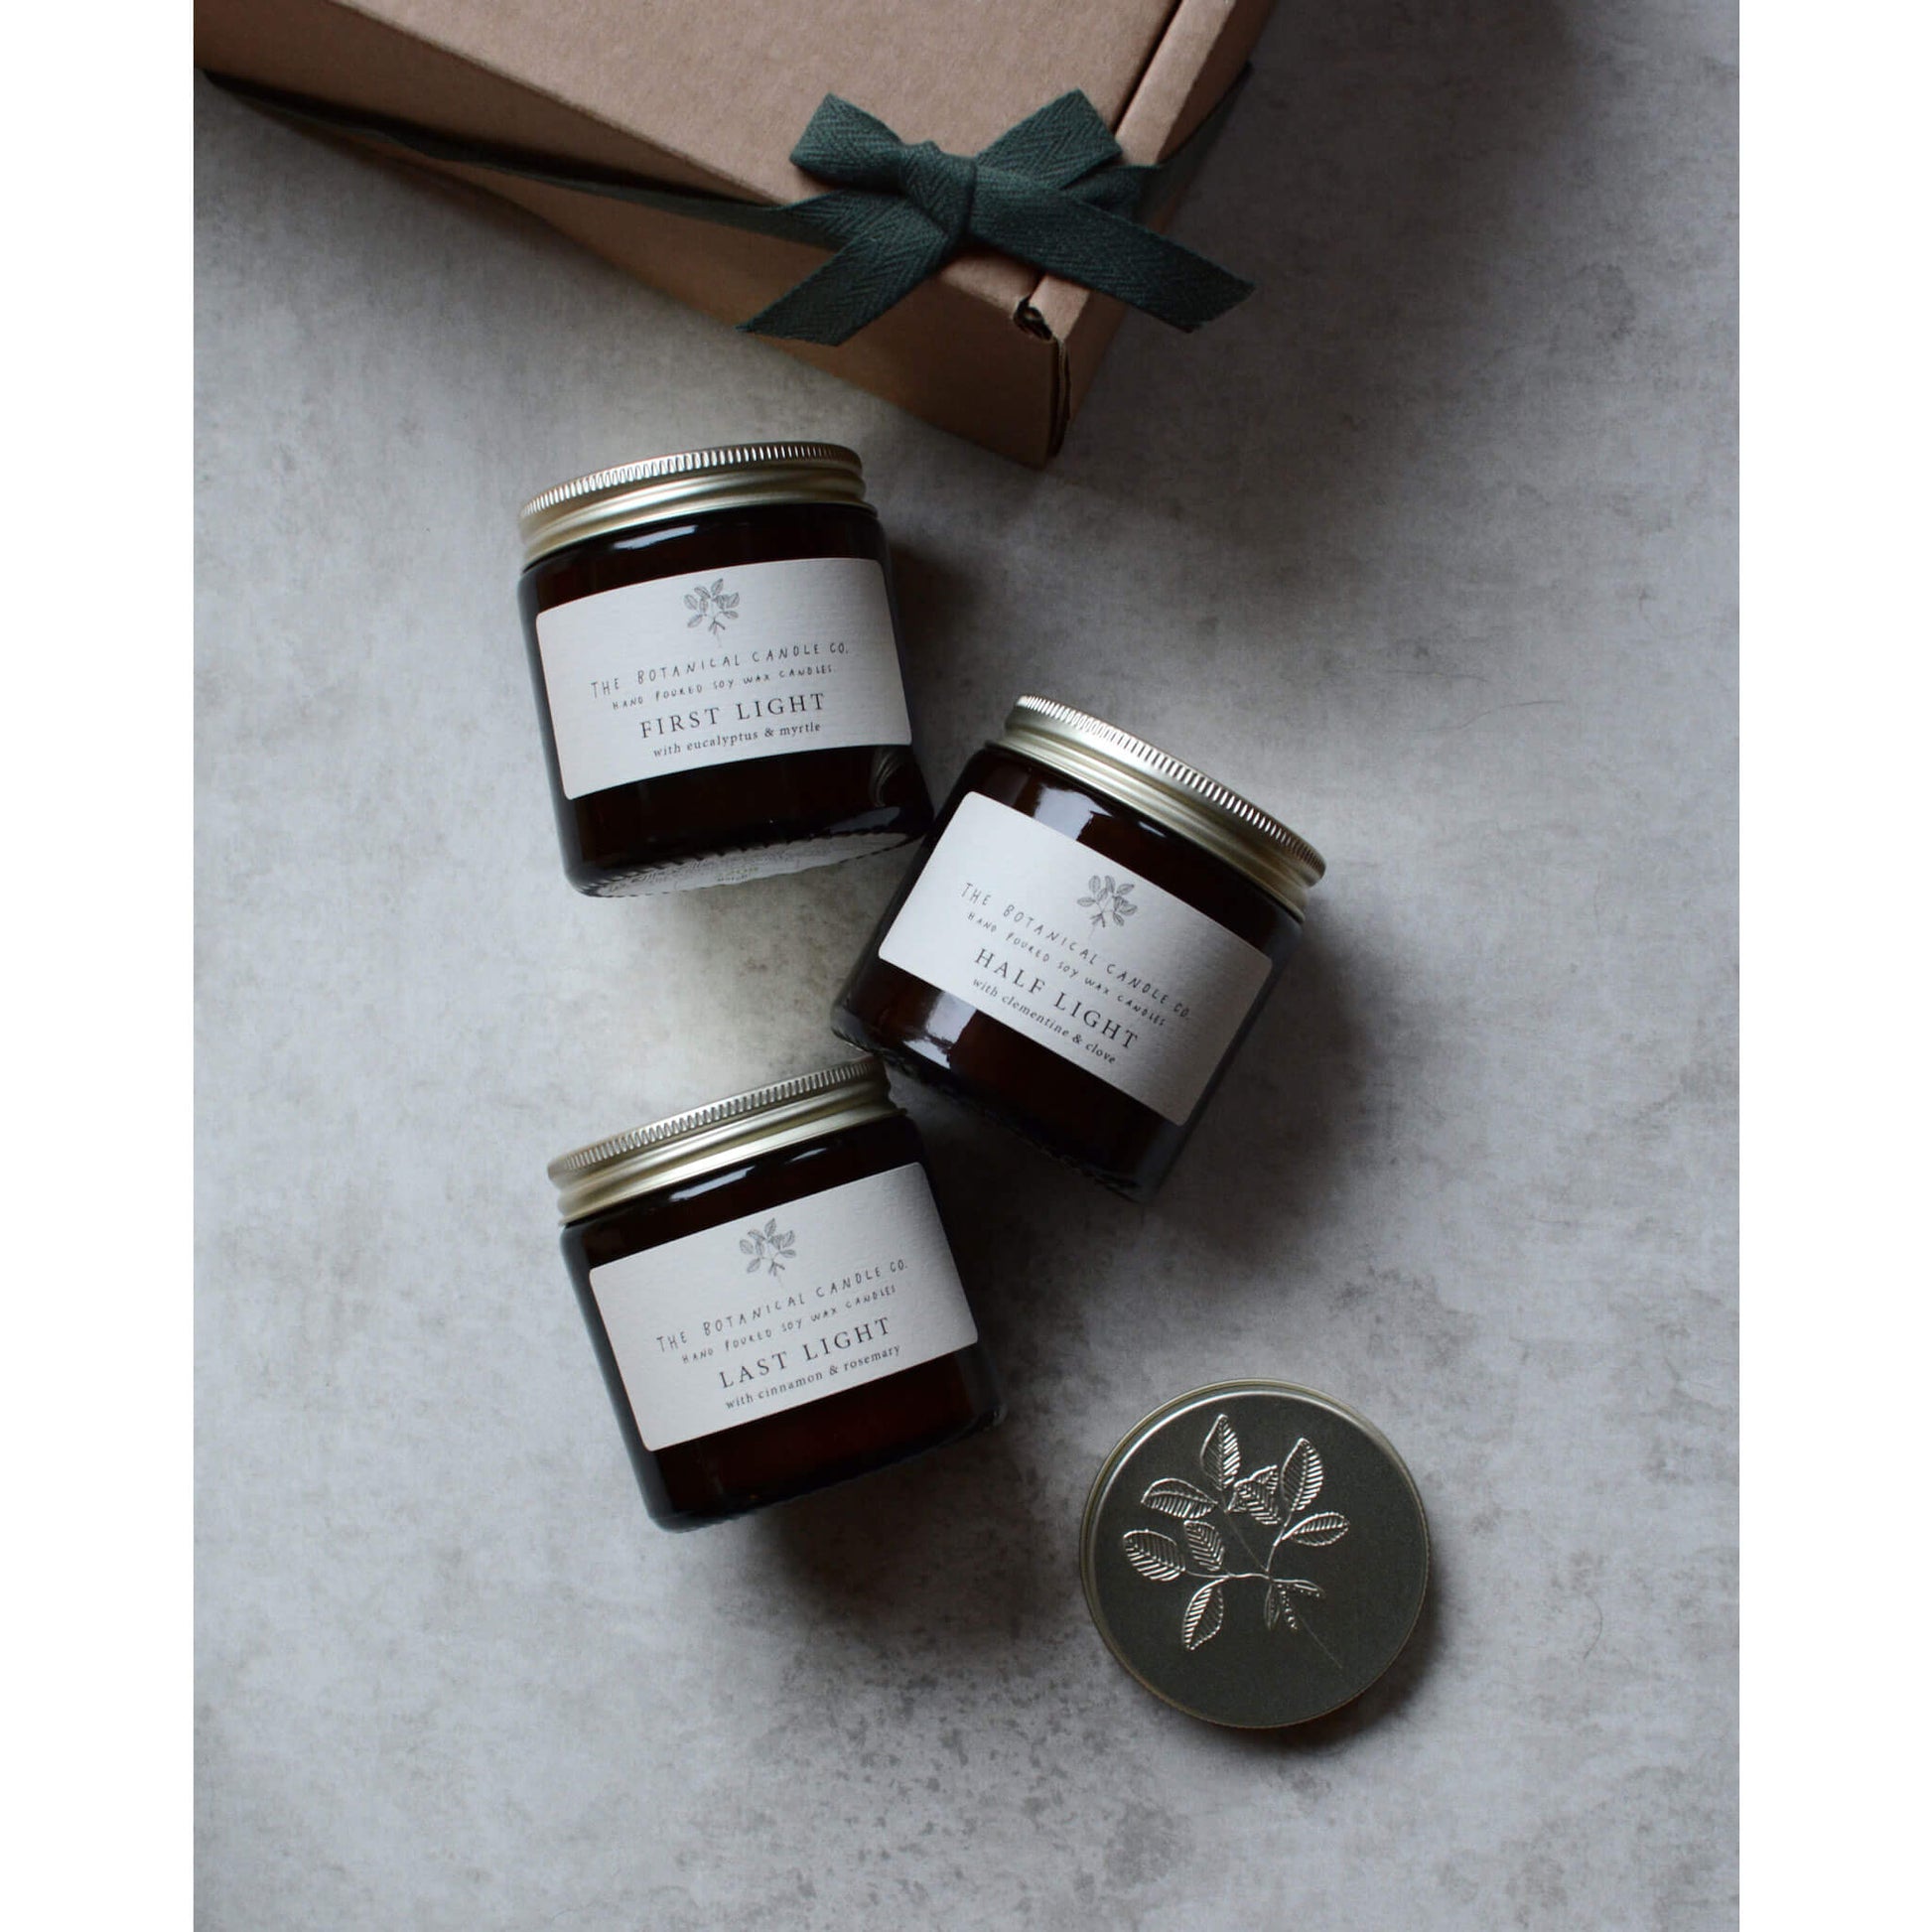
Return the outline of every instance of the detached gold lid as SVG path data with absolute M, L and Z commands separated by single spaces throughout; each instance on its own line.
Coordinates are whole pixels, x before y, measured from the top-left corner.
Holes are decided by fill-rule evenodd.
M 884 1063 L 868 1056 L 720 1100 L 616 1135 L 553 1160 L 546 1171 L 558 1190 L 560 1215 L 567 1224 L 642 1193 L 662 1189 L 802 1141 L 893 1116 L 900 1111 L 891 1098 Z
M 821 442 L 779 442 L 717 447 L 669 454 L 607 469 L 555 485 L 532 498 L 518 513 L 525 567 L 551 552 L 585 539 L 669 518 L 726 509 L 816 502 L 866 504 L 861 459 L 850 448 Z
M 1015 703 L 998 744 L 1084 780 L 1187 838 L 1247 876 L 1299 917 L 1304 916 L 1309 893 L 1325 873 L 1325 862 L 1315 849 L 1281 821 L 1192 765 L 1105 722 L 1053 700 L 1025 695 Z

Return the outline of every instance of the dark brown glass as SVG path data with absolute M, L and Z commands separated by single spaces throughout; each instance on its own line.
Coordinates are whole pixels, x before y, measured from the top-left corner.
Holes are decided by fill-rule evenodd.
M 1155 1192 L 1174 1162 L 1300 938 L 1301 922 L 1283 903 L 1203 848 L 1095 787 L 1006 748 L 990 744 L 970 760 L 927 842 L 926 853 L 942 837 L 962 797 L 976 791 L 1036 819 L 1164 889 L 1264 953 L 1272 963 L 1271 973 L 1186 1124 L 1178 1124 L 962 1000 L 880 959 L 878 948 L 922 870 L 923 858 L 909 870 L 833 1007 L 833 1031 L 925 1083 L 993 1117 L 1130 1199 L 1146 1199 Z
M 674 881 L 657 874 L 688 861 L 857 834 L 879 834 L 879 850 L 918 837 L 932 822 L 930 795 L 909 746 L 852 747 L 795 751 L 641 779 L 570 800 L 563 790 L 536 630 L 539 613 L 592 595 L 665 577 L 713 574 L 734 566 L 816 558 L 868 558 L 882 565 L 897 637 L 898 614 L 887 541 L 876 513 L 869 506 L 842 503 L 782 505 L 709 512 L 584 540 L 541 558 L 522 573 L 519 601 L 565 870 L 575 888 L 593 896 L 620 895 Z
M 915 1164 L 925 1169 L 922 1145 L 912 1122 L 897 1114 L 779 1150 L 680 1185 L 638 1196 L 565 1226 L 561 1245 L 647 1508 L 656 1522 L 674 1529 L 694 1528 L 811 1492 L 962 1439 L 999 1421 L 1004 1407 L 990 1361 L 979 1344 L 723 1431 L 652 1451 L 644 1445 L 590 1281 L 591 1269 L 732 1220 L 749 1219 L 817 1192 Z

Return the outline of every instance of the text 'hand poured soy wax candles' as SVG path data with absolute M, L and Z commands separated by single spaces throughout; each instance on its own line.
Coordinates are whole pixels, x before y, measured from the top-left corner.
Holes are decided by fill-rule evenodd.
M 837 862 L 917 838 L 931 823 L 930 799 L 912 751 L 887 538 L 866 498 L 860 458 L 838 445 L 799 442 L 738 446 L 673 454 L 593 474 L 542 492 L 519 513 L 525 560 L 519 594 L 565 869 L 573 885 L 591 896 L 616 896 L 729 883 Z
M 646 1505 L 657 1522 L 686 1529 L 785 1500 L 957 1440 L 999 1421 L 1003 1405 L 934 1203 L 917 1129 L 889 1096 L 884 1066 L 870 1056 L 712 1103 L 597 1143 L 550 1164 L 564 1223 L 562 1246 Z
M 1284 824 L 1193 766 L 1111 725 L 1048 699 L 1022 697 L 1000 736 L 970 759 L 917 865 L 887 912 L 833 1009 L 834 1030 L 931 1085 L 982 1109 L 1127 1196 L 1146 1199 L 1161 1183 L 1301 935 L 1308 895 L 1325 871 L 1319 853 Z

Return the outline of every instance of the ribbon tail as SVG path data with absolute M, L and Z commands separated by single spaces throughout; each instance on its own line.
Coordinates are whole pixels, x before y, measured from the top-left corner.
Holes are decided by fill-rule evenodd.
M 1183 331 L 1195 330 L 1229 310 L 1253 291 L 1253 284 L 1155 230 L 1069 196 L 1009 177 L 991 179 L 983 172 L 974 211 L 974 238 L 1041 269 L 1118 299 Z
M 748 333 L 837 347 L 897 304 L 943 266 L 949 252 L 947 239 L 935 223 L 905 203 L 886 200 L 871 220 L 832 257 L 786 293 L 737 327 Z
M 1067 187 L 1063 192 L 1088 205 L 1131 219 L 1139 219 L 1159 194 L 1163 183 L 1168 179 L 1165 166 L 1123 163 L 1094 173 Z

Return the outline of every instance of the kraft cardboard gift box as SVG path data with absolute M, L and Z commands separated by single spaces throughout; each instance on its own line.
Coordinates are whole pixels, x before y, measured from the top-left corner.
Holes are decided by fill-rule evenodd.
M 836 92 L 880 117 L 903 138 L 972 154 L 1061 91 L 1083 89 L 1133 162 L 1165 161 L 1198 130 L 1236 82 L 1273 0 L 197 0 L 196 63 L 208 72 L 469 139 L 692 189 L 776 205 L 822 191 L 787 156 L 823 96 Z M 973 250 L 837 348 L 787 342 L 776 345 L 936 424 L 1025 463 L 1043 464 L 1057 451 L 1124 312 L 1121 303 L 984 250 Z M 649 284 L 729 323 L 752 316 L 825 260 L 824 250 L 470 165 L 408 157 L 513 201 Z M 1173 337 L 1173 354 L 1213 352 L 1203 338 Z

